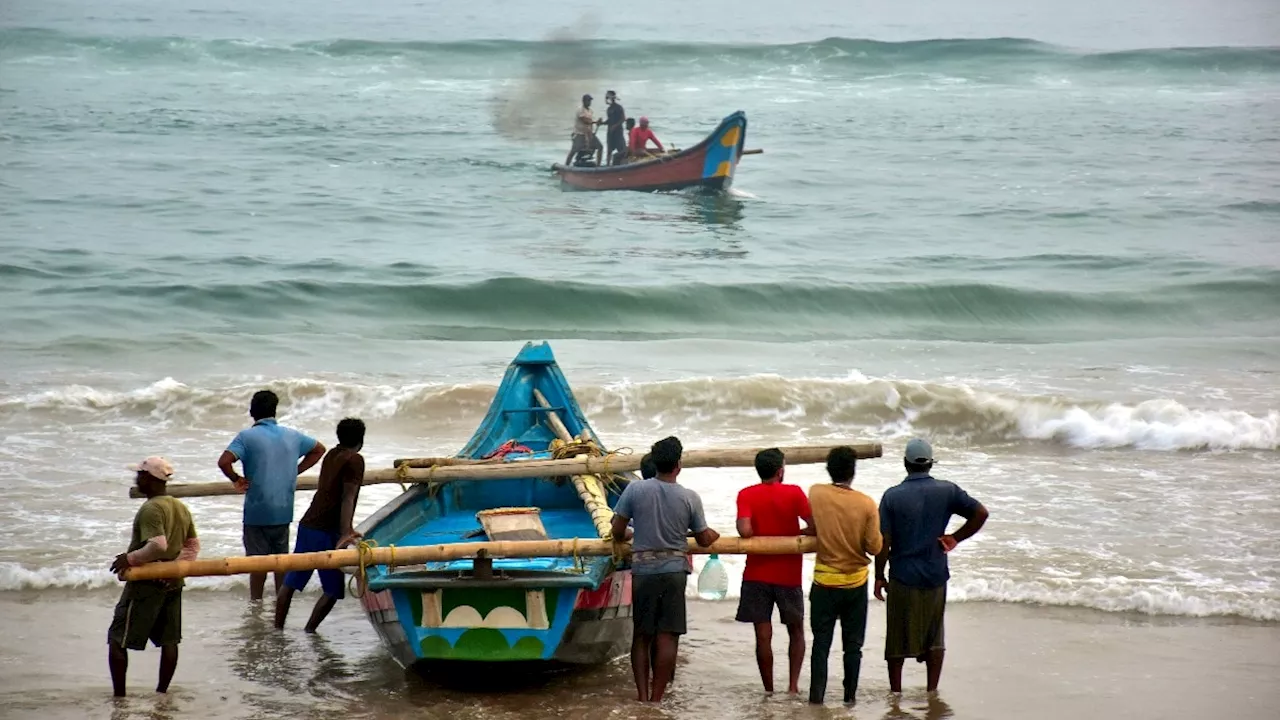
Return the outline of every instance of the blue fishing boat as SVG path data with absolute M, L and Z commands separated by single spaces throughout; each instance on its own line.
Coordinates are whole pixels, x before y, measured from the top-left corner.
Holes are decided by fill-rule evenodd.
M 421 663 L 512 662 L 554 665 L 603 663 L 627 653 L 631 640 L 631 572 L 608 557 L 548 557 L 523 559 L 465 559 L 405 567 L 368 567 L 361 602 L 372 624 L 396 660 L 406 668 Z M 616 483 L 591 477 L 464 480 L 414 486 L 372 515 L 359 527 L 367 542 L 399 547 L 514 539 L 599 539 L 607 534 L 607 511 L 632 475 L 623 473 Z M 556 458 L 567 433 L 575 443 L 603 448 L 582 412 L 548 345 L 529 343 L 511 363 L 480 426 L 455 458 L 507 462 Z

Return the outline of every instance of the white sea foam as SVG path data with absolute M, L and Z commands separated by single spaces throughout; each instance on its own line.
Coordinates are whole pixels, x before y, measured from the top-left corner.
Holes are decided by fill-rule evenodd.
M 1210 595 L 1204 592 L 1160 583 L 1122 583 L 1055 576 L 1041 581 L 1008 579 L 988 580 L 953 578 L 948 589 L 949 600 L 957 602 L 989 601 L 1090 608 L 1108 612 L 1131 612 L 1154 615 L 1198 617 L 1233 616 L 1263 621 L 1280 621 L 1280 598 L 1242 592 L 1220 592 Z M 60 589 L 82 589 L 89 590 L 119 588 L 120 582 L 103 567 L 67 566 L 33 569 L 13 563 L 0 563 L 0 591 Z M 211 591 L 239 590 L 247 586 L 246 576 L 190 578 L 187 584 L 188 590 Z M 741 577 L 741 561 L 726 562 L 731 577 L 729 598 L 735 598 Z M 696 597 L 696 572 L 701 569 L 704 558 L 695 559 L 695 573 L 686 591 L 690 597 Z M 806 562 L 806 581 L 812 570 Z
M 750 434 L 752 430 L 808 437 L 872 432 L 888 438 L 918 433 L 962 439 L 972 444 L 1018 440 L 1046 441 L 1076 448 L 1133 448 L 1143 450 L 1280 450 L 1280 409 L 1249 413 L 1214 401 L 1202 408 L 1169 398 L 1155 398 L 1135 403 L 1104 402 L 1019 393 L 1013 388 L 980 389 L 959 381 L 933 382 L 869 378 L 855 372 L 843 379 L 792 379 L 771 375 L 576 386 L 578 398 L 597 426 L 642 427 L 658 422 L 674 429 Z M 348 414 L 379 420 L 411 419 L 416 423 L 463 419 L 479 421 L 495 389 L 494 384 L 378 383 L 309 378 L 235 382 L 219 387 L 193 387 L 169 377 L 139 388 L 117 392 L 78 384 L 0 398 L 0 418 L 19 419 L 32 412 L 48 413 L 78 422 L 121 420 L 220 427 L 242 421 L 251 394 L 262 387 L 270 387 L 282 395 L 282 419 L 298 422 L 328 422 Z
M 118 588 L 122 584 L 107 569 L 107 563 L 93 567 L 69 565 L 33 569 L 13 562 L 1 562 L 0 567 L 0 591 L 60 589 L 90 589 Z M 226 576 L 192 578 L 187 581 L 187 587 L 196 590 L 224 590 L 247 587 L 247 576 Z
M 1264 621 L 1280 621 L 1280 598 L 1253 593 L 1220 591 L 1210 594 L 1201 590 L 1160 583 L 1119 582 L 1111 580 L 1054 577 L 1038 581 L 1001 579 L 995 580 L 953 579 L 948 588 L 948 599 L 956 601 L 988 601 L 1084 607 L 1110 612 L 1132 612 L 1153 615 L 1188 616 L 1192 617 L 1235 616 Z

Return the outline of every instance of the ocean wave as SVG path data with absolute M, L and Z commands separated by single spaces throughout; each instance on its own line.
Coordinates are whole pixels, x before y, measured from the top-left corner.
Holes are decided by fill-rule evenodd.
M 1195 450 L 1226 451 L 1280 449 L 1280 409 L 1256 414 L 1230 408 L 1192 407 L 1171 398 L 1155 398 L 1131 404 L 977 389 L 963 383 L 870 378 L 856 375 L 842 379 L 791 379 L 773 375 L 576 386 L 575 391 L 584 411 L 600 433 L 639 434 L 653 430 L 767 437 L 794 436 L 816 439 L 857 435 L 898 439 L 920 432 L 955 443 L 979 446 L 1012 442 L 1040 442 L 1081 449 Z M 282 419 L 301 424 L 327 424 L 349 414 L 392 424 L 411 424 L 424 428 L 443 423 L 478 424 L 496 389 L 496 384 L 370 384 L 351 381 L 299 378 L 238 382 L 216 387 L 194 387 L 169 378 L 129 391 L 108 391 L 77 385 L 0 398 L 0 418 L 9 423 L 30 422 L 32 417 L 80 423 L 149 421 L 164 426 L 227 428 L 241 422 L 253 391 L 269 386 L 282 397 Z
M 94 590 L 122 587 L 116 577 L 106 570 L 106 563 L 93 567 L 68 565 L 33 569 L 21 564 L 10 562 L 0 562 L 0 591 L 63 589 Z M 190 590 L 207 590 L 222 591 L 248 587 L 246 575 L 192 578 L 187 580 L 186 588 Z
M 948 588 L 948 601 L 987 601 L 1054 606 L 1083 607 L 1109 612 L 1154 615 L 1199 617 L 1232 616 L 1264 621 L 1280 621 L 1280 602 L 1254 593 L 1219 592 L 1207 594 L 1167 585 L 1147 583 L 1141 584 L 1099 579 L 1048 582 L 1000 579 L 993 581 L 953 578 Z
M 1221 591 L 1211 594 L 1203 594 L 1169 585 L 1151 583 L 1131 584 L 1100 579 L 1050 582 L 1003 579 L 994 581 L 954 578 L 948 588 L 948 598 L 954 602 L 999 602 L 1068 607 L 1081 607 L 1115 613 L 1138 613 L 1155 616 L 1210 617 L 1238 617 L 1262 621 L 1280 621 L 1280 605 L 1275 600 L 1252 593 Z M 34 569 L 12 562 L 0 563 L 0 591 L 63 590 L 113 590 L 120 587 L 120 581 L 100 567 L 66 566 Z M 247 575 L 189 578 L 186 587 L 188 591 L 222 592 L 243 590 L 247 585 Z M 736 597 L 737 592 L 731 590 L 730 597 Z M 689 593 L 695 592 L 691 583 Z
M 412 41 L 382 41 L 353 38 L 325 39 L 283 44 L 252 38 L 201 39 L 178 37 L 133 37 L 76 35 L 42 28 L 9 28 L 0 31 L 0 56 L 11 59 L 87 50 L 104 53 L 123 60 L 189 62 L 207 58 L 251 62 L 312 57 L 338 59 L 383 59 L 406 58 L 438 63 L 474 64 L 481 60 L 537 60 L 542 65 L 549 57 L 589 57 L 592 65 L 597 68 L 670 66 L 688 71 L 691 64 L 714 68 L 749 65 L 788 66 L 819 66 L 830 69 L 881 71 L 887 68 L 923 68 L 979 62 L 994 71 L 1003 67 L 1051 65 L 1084 69 L 1122 69 L 1209 72 L 1280 72 L 1280 47 L 1185 47 L 1138 49 L 1116 52 L 1088 52 L 1023 38 L 944 38 L 894 42 L 841 37 L 787 44 L 746 44 L 594 40 L 475 40 L 448 42 Z
M 1236 279 L 1181 282 L 1162 287 L 1098 292 L 1055 291 L 1007 285 L 960 283 L 798 281 L 744 284 L 693 283 L 657 286 L 620 286 L 519 277 L 500 277 L 465 283 L 421 282 L 340 282 L 306 279 L 190 284 L 151 284 L 144 286 L 84 282 L 45 291 L 41 302 L 46 305 L 60 298 L 97 307 L 126 302 L 133 313 L 153 308 L 208 317 L 238 317 L 264 306 L 272 309 L 271 315 L 260 320 L 268 330 L 279 319 L 307 316 L 396 319 L 415 325 L 414 333 L 441 339 L 508 339 L 538 335 L 546 337 L 639 337 L 715 336 L 786 340 L 814 338 L 897 337 L 912 330 L 942 340 L 1035 340 L 1037 333 L 1050 331 L 1056 340 L 1073 334 L 1152 336 L 1196 327 L 1220 330 L 1234 326 L 1249 335 L 1274 331 L 1280 311 L 1280 270 L 1237 271 Z

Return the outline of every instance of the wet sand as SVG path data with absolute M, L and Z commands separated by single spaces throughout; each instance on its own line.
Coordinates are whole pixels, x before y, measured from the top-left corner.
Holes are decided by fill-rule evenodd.
M 11 718 L 222 719 L 291 717 L 359 719 L 454 719 L 677 718 L 774 720 L 784 718 L 1105 718 L 1274 718 L 1280 703 L 1280 625 L 1239 620 L 1174 618 L 1007 604 L 953 603 L 948 610 L 948 658 L 940 693 L 932 699 L 923 691 L 923 665 L 909 664 L 901 699 L 888 694 L 882 659 L 883 613 L 873 604 L 857 706 L 848 709 L 834 701 L 819 709 L 784 694 L 765 697 L 756 674 L 749 629 L 732 621 L 733 603 L 690 602 L 691 633 L 684 640 L 677 681 L 667 701 L 658 707 L 638 705 L 625 659 L 605 667 L 534 678 L 471 677 L 467 688 L 401 671 L 383 651 L 353 600 L 341 603 L 316 637 L 300 630 L 315 594 L 298 596 L 290 626 L 283 634 L 272 631 L 266 609 L 251 607 L 239 592 L 188 591 L 185 598 L 183 655 L 169 696 L 153 693 L 159 652 L 131 653 L 129 697 L 119 702 L 110 696 L 104 637 L 116 595 L 102 591 L 14 591 L 1 594 L 0 715 Z M 775 634 L 778 687 L 785 687 L 784 634 Z M 840 676 L 837 648 L 828 695 L 838 702 Z M 801 686 L 807 688 L 807 662 Z

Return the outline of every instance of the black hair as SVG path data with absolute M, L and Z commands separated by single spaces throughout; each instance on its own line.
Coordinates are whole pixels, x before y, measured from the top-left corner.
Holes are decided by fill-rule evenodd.
M 250 405 L 250 414 L 255 421 L 275 417 L 277 412 L 279 400 L 278 396 L 271 390 L 260 390 L 253 395 Z
M 758 475 L 761 480 L 767 480 L 776 476 L 779 470 L 784 467 L 785 457 L 781 450 L 775 447 L 762 450 L 755 455 L 754 465 Z
M 683 449 L 681 442 L 674 436 L 670 436 L 654 443 L 651 448 L 651 456 L 658 474 L 669 474 L 675 471 L 680 463 Z
M 844 483 L 849 482 L 855 477 L 857 455 L 855 450 L 848 446 L 839 446 L 834 448 L 829 452 L 826 463 L 826 468 L 832 483 Z
M 908 473 L 922 473 L 929 472 L 934 464 L 932 460 L 921 463 L 917 463 L 904 459 L 904 464 L 905 468 Z
M 625 122 L 625 127 L 629 130 L 634 129 L 637 123 L 636 118 L 627 118 Z
M 364 422 L 358 418 L 348 417 L 339 422 L 336 429 L 336 433 L 340 444 L 347 447 L 358 447 L 363 444 L 366 428 Z
M 651 453 L 647 453 L 641 458 L 640 470 L 642 478 L 647 479 L 653 478 L 657 476 L 657 469 Z

